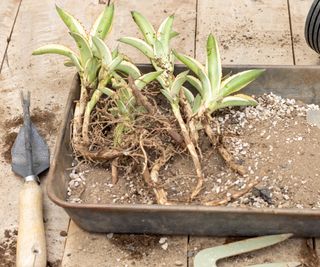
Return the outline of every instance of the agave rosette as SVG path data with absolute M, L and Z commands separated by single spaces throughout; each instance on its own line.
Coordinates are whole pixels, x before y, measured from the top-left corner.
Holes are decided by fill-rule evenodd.
M 253 81 L 265 71 L 262 69 L 247 70 L 230 76 L 225 79 L 222 78 L 222 69 L 219 51 L 218 44 L 214 36 L 210 34 L 207 40 L 207 51 L 206 66 L 204 66 L 196 60 L 191 57 L 175 52 L 174 51 L 175 56 L 193 72 L 196 76 L 187 75 L 187 81 L 197 90 L 197 94 L 193 102 L 191 103 L 194 114 L 198 113 L 200 117 L 205 111 L 211 114 L 215 111 L 222 108 L 236 106 L 253 106 L 258 103 L 250 96 L 242 94 L 233 94 L 239 91 Z
M 170 47 L 170 40 L 179 34 L 172 30 L 174 15 L 171 15 L 164 20 L 156 32 L 154 28 L 150 22 L 141 14 L 139 12 L 133 11 L 131 13 L 134 20 L 141 32 L 145 40 L 133 37 L 123 37 L 119 39 L 119 41 L 134 47 L 144 54 L 150 61 L 156 70 L 163 72 L 157 79 L 163 88 L 161 91 L 171 104 L 178 105 L 179 97 L 179 92 L 187 78 L 187 72 L 183 72 L 176 77 L 173 74 L 175 57 Z M 188 89 L 184 88 L 188 97 L 192 97 L 192 95 Z

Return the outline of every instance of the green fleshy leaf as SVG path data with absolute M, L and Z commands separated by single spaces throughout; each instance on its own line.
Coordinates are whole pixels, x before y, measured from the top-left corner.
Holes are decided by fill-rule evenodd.
M 119 39 L 120 42 L 125 43 L 134 47 L 140 51 L 146 56 L 151 59 L 152 59 L 155 57 L 153 52 L 152 47 L 142 40 L 132 37 L 123 37 Z
M 174 38 L 179 35 L 179 33 L 174 31 L 173 30 L 170 34 L 170 38 L 169 36 L 170 40 Z
M 131 13 L 132 17 L 139 28 L 144 37 L 146 41 L 149 45 L 153 45 L 155 40 L 156 40 L 156 34 L 154 29 L 150 22 L 141 14 L 139 12 L 133 11 Z
M 124 60 L 114 69 L 117 71 L 119 71 L 126 74 L 126 75 L 130 76 L 134 79 L 138 79 L 141 75 L 141 74 L 139 70 L 135 65 L 130 62 Z
M 80 56 L 82 65 L 85 65 L 87 61 L 93 57 L 93 54 L 89 44 L 87 40 L 81 35 L 77 33 L 71 32 L 70 31 L 70 35 L 73 37 L 77 44 L 78 48 L 80 52 Z
M 215 111 L 215 110 L 227 107 L 240 106 L 256 106 L 257 104 L 256 100 L 255 100 L 251 97 L 247 95 L 239 94 L 232 96 L 228 96 L 224 98 L 223 99 L 223 100 L 215 105 L 213 109 L 211 109 L 211 112 Z
M 169 50 L 169 45 L 170 35 L 172 32 L 172 28 L 174 17 L 174 15 L 171 15 L 163 21 L 158 30 L 157 35 L 158 41 L 159 39 L 161 43 L 165 54 L 168 54 Z
M 169 90 L 169 85 L 164 79 L 162 76 L 163 75 L 161 75 L 157 77 L 157 80 L 164 89 Z
M 72 61 L 73 65 L 77 67 L 78 71 L 82 71 L 83 70 L 83 66 L 82 68 L 79 57 L 70 49 L 64 46 L 55 44 L 50 44 L 41 47 L 33 51 L 32 55 L 54 54 L 62 55 L 67 57 Z
M 165 96 L 170 103 L 173 103 L 174 101 L 170 94 L 169 94 L 167 90 L 163 89 L 160 89 L 161 93 Z
M 108 66 L 108 71 L 110 72 L 114 71 L 117 66 L 119 66 L 119 65 L 123 60 L 123 55 L 121 54 L 119 54 L 116 58 L 112 60 L 112 61 Z
M 118 45 L 111 53 L 113 60 L 117 55 L 118 57 L 119 52 Z
M 72 54 L 76 55 L 72 50 L 64 46 L 56 44 L 48 44 L 50 45 L 45 45 L 39 48 L 35 49 L 32 53 L 32 55 L 36 55 L 51 54 L 57 54 L 65 56 L 70 58 L 71 53 Z
M 80 22 L 76 19 L 70 14 L 58 6 L 56 4 L 56 9 L 60 17 L 68 28 L 70 32 L 73 32 L 81 35 L 85 38 L 87 38 L 87 35 L 83 27 Z
M 166 55 L 165 52 L 164 48 L 162 44 L 159 40 L 155 40 L 154 47 L 154 52 L 155 56 L 164 60 L 165 60 Z
M 128 110 L 125 105 L 121 100 L 117 100 L 116 103 L 119 110 L 122 114 L 127 114 L 128 112 Z
M 204 67 L 196 60 L 188 56 L 174 52 L 175 56 L 192 71 L 194 72 L 196 76 L 200 79 L 202 85 L 203 95 L 204 98 L 209 101 L 213 98 L 212 93 L 210 81 L 208 77 L 205 72 Z
M 195 77 L 191 75 L 189 75 L 187 76 L 187 80 L 198 92 L 203 98 L 203 93 L 204 95 L 203 91 L 201 81 Z
M 73 60 L 67 60 L 65 61 L 64 62 L 64 66 L 69 67 L 74 67 L 75 66 L 73 62 L 71 61 Z
M 98 88 L 98 90 L 99 90 L 106 95 L 110 97 L 111 97 L 116 93 L 114 91 L 106 87 L 102 88 Z
M 221 63 L 219 51 L 218 44 L 216 40 L 212 34 L 211 33 L 208 37 L 207 42 L 207 58 L 206 67 L 211 86 L 212 93 L 213 97 L 217 95 L 220 88 L 222 73 Z
M 135 82 L 136 87 L 140 90 L 144 87 L 149 83 L 154 80 L 160 75 L 164 72 L 162 71 L 154 71 L 156 72 L 151 72 L 144 75 L 138 78 Z
M 185 87 L 183 85 L 182 89 L 183 87 L 184 93 L 185 95 L 187 100 L 192 107 L 195 98 L 191 91 Z
M 265 70 L 261 69 L 257 69 L 253 70 L 249 70 L 238 73 L 234 75 L 233 75 L 222 82 L 221 87 L 222 87 L 220 93 L 219 91 L 219 95 L 223 96 L 227 96 L 240 90 L 249 84 L 262 74 Z
M 90 58 L 87 62 L 85 66 L 85 70 L 86 78 L 90 85 L 95 82 L 96 82 L 98 73 L 98 68 L 99 70 L 100 65 L 96 59 L 97 58 Z
M 114 4 L 112 4 L 110 5 L 105 7 L 104 11 L 101 13 L 95 22 L 91 30 L 90 35 L 93 36 L 100 38 L 103 41 L 111 30 L 113 21 L 114 13 Z
M 188 75 L 189 71 L 185 71 L 183 72 L 178 74 L 173 82 L 171 87 L 170 89 L 170 93 L 173 98 L 176 98 L 174 97 L 178 96 L 179 92 L 180 91 L 183 84 L 185 83 L 187 75 Z
M 98 52 L 99 58 L 101 58 L 104 63 L 105 64 L 107 65 L 111 63 L 112 59 L 112 55 L 110 50 L 104 42 L 98 37 L 92 36 L 92 39 L 93 43 L 96 48 Z
M 193 104 L 192 109 L 193 114 L 196 114 L 198 111 L 200 107 L 202 102 L 202 98 L 201 98 L 200 94 L 197 94 L 197 95 L 194 100 Z

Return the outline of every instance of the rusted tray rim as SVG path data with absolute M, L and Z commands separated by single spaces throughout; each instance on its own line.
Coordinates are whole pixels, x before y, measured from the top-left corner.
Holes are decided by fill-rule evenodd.
M 69 110 L 72 106 L 72 101 L 70 91 L 63 115 L 63 119 L 60 125 L 54 151 L 53 160 L 53 164 L 50 168 L 48 176 L 48 182 L 46 187 L 49 198 L 56 204 L 63 208 L 76 209 L 89 209 L 97 211 L 118 211 L 155 212 L 177 212 L 177 210 L 186 212 L 217 213 L 253 214 L 276 215 L 289 215 L 301 217 L 306 216 L 319 217 L 320 213 L 318 209 L 304 208 L 306 209 L 290 208 L 262 208 L 240 207 L 227 207 L 223 206 L 213 207 L 201 205 L 162 205 L 154 204 L 150 205 L 146 204 L 87 204 L 71 203 L 60 199 L 51 189 L 54 182 L 54 175 L 56 167 L 56 162 L 54 161 L 57 157 L 60 151 L 64 136 L 64 127 L 67 123 Z M 238 64 L 234 65 L 223 65 L 223 68 L 231 68 L 248 69 L 252 68 L 265 69 L 289 69 L 296 70 L 303 69 L 320 70 L 320 66 L 310 65 L 296 66 L 298 65 L 245 65 Z M 73 85 L 79 82 L 79 78 L 77 74 L 73 78 L 71 90 L 75 90 L 76 86 Z M 137 64 L 138 67 L 142 68 L 150 66 L 150 64 Z M 176 67 L 185 67 L 183 64 L 175 64 Z

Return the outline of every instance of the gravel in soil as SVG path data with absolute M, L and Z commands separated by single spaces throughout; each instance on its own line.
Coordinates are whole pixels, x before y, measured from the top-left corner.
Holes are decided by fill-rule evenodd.
M 320 168 L 319 164 L 320 130 L 316 127 L 308 124 L 306 120 L 306 112 L 310 109 L 320 109 L 315 105 L 307 105 L 291 99 L 285 99 L 272 93 L 257 97 L 259 104 L 255 107 L 236 108 L 223 110 L 216 114 L 212 127 L 216 132 L 218 124 L 223 136 L 224 144 L 232 154 L 236 162 L 246 168 L 246 175 L 242 176 L 236 174 L 229 169 L 204 135 L 200 136 L 200 146 L 203 153 L 202 158 L 202 164 L 205 177 L 205 186 L 199 196 L 192 204 L 200 204 L 206 201 L 228 199 L 228 206 L 240 206 L 282 208 L 320 208 Z M 84 164 L 70 173 L 70 180 L 67 195 L 68 201 L 82 203 L 144 203 L 151 204 L 155 203 L 155 198 L 144 182 L 139 171 L 131 170 L 129 176 L 125 166 L 119 168 L 119 180 L 116 185 L 112 185 L 110 167 L 94 167 Z M 181 204 L 188 202 L 189 195 L 196 182 L 192 161 L 188 155 L 182 154 L 173 157 L 162 169 L 159 176 L 160 183 L 167 192 L 169 200 Z M 248 184 L 253 182 L 258 183 L 248 193 L 236 199 L 232 198 L 233 194 L 246 189 Z

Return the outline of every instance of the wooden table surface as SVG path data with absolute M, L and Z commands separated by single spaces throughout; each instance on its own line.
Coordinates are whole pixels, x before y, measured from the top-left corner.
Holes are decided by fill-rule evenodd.
M 166 16 L 175 12 L 174 29 L 181 33 L 174 42 L 175 48 L 204 62 L 206 36 L 211 32 L 219 39 L 223 64 L 319 65 L 319 56 L 306 45 L 304 38 L 304 24 L 307 13 L 313 0 L 164 0 L 115 0 L 116 14 L 113 30 L 107 42 L 111 48 L 115 47 L 120 36 L 138 36 L 138 31 L 130 16 L 130 10 L 139 10 L 157 27 Z M 58 0 L 7 0 L 0 2 L 0 98 L 2 103 L 0 107 L 0 139 L 2 150 L 0 161 L 0 170 L 2 174 L 0 181 L 0 241 L 4 236 L 4 231 L 17 229 L 17 218 L 18 194 L 23 182 L 11 172 L 10 165 L 4 156 L 8 134 L 17 131 L 9 122 L 21 114 L 19 90 L 28 90 L 32 92 L 32 105 L 38 112 L 43 111 L 50 115 L 53 125 L 59 125 L 74 71 L 63 66 L 63 60 L 58 56 L 31 57 L 31 53 L 35 48 L 48 43 L 57 43 L 74 46 L 65 27 L 56 14 L 54 6 L 57 3 L 81 20 L 88 28 L 103 7 L 99 0 L 68 1 Z M 158 245 L 151 249 L 146 256 L 133 259 L 128 256 L 128 252 L 110 241 L 106 234 L 90 234 L 79 229 L 68 217 L 63 210 L 51 203 L 45 194 L 45 222 L 50 266 L 78 267 L 93 266 L 108 266 L 112 267 L 129 266 L 149 267 L 154 266 L 193 266 L 193 251 L 202 248 L 225 243 L 225 238 L 176 236 L 168 237 L 168 249 L 164 250 Z M 316 252 L 312 245 L 317 240 L 294 238 L 277 246 L 221 262 L 219 266 L 239 266 L 249 264 L 289 260 L 290 261 L 301 260 Z M 138 52 L 125 46 L 125 51 L 135 62 L 143 63 L 148 61 Z M 52 152 L 57 132 L 54 126 L 45 136 Z M 46 178 L 42 177 L 42 185 L 45 189 Z M 309 266 L 316 266 L 314 262 L 308 262 Z M 66 238 L 62 231 L 69 233 Z M 320 255 L 320 244 L 317 251 Z

